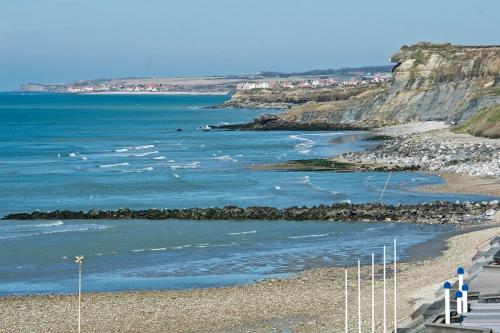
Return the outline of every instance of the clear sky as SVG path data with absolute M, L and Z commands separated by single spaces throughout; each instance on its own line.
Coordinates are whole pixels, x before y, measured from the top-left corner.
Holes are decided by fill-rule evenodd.
M 387 64 L 390 56 L 402 45 L 420 41 L 449 42 L 461 44 L 500 44 L 500 0 L 398 0 L 168 0 L 0 0 L 0 90 L 14 90 L 23 82 L 63 82 L 83 79 L 152 76 L 187 76 L 221 74 L 252 74 L 259 70 L 297 71 L 321 68 Z

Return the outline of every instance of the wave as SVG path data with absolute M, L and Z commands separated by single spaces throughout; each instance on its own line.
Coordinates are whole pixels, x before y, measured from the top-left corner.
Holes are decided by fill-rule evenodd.
M 123 163 L 109 164 L 107 164 L 99 165 L 100 168 L 108 168 L 122 166 L 127 166 L 130 164 L 126 162 Z
M 152 248 L 148 250 L 150 251 L 164 251 L 168 248 L 162 247 L 164 248 Z
M 177 250 L 185 248 L 188 248 L 192 246 L 191 244 L 188 244 L 184 245 L 171 247 L 171 249 L 175 249 Z
M 59 226 L 64 224 L 63 221 L 58 220 L 58 221 L 42 224 L 38 224 L 32 226 L 39 227 L 44 227 Z
M 160 156 L 158 157 L 153 157 L 154 160 L 162 160 L 167 158 L 164 156 Z
M 97 230 L 110 228 L 112 226 L 106 225 L 89 225 L 89 226 L 81 228 L 58 229 L 42 232 L 38 232 L 23 234 L 14 235 L 6 236 L 0 236 L 0 239 L 12 239 L 24 237 L 38 236 L 43 235 L 47 235 L 57 233 L 75 232 L 82 231 Z
M 315 234 L 300 236 L 293 236 L 287 237 L 290 239 L 296 239 L 309 238 L 324 237 L 329 235 L 328 233 L 326 234 Z
M 195 162 L 183 164 L 177 165 L 172 165 L 171 168 L 172 170 L 181 169 L 194 169 L 199 167 L 200 166 L 200 162 L 196 161 Z
M 134 154 L 131 156 L 138 157 L 142 157 L 154 154 L 159 154 L 159 152 L 157 151 L 150 151 L 152 152 L 148 152 L 142 153 Z
M 250 234 L 254 234 L 258 231 L 255 230 L 251 230 L 253 231 L 248 231 L 238 232 L 228 233 L 228 235 L 239 235 Z
M 142 252 L 146 250 L 147 249 L 135 249 L 130 251 L 134 252 Z
M 152 145 L 140 145 L 142 146 L 128 147 L 126 148 L 134 150 L 139 150 L 153 148 L 156 146 Z
M 229 155 L 222 155 L 224 156 L 220 156 L 214 157 L 214 159 L 218 160 L 229 161 L 236 162 L 239 160 L 235 159 Z
M 80 154 L 77 152 L 73 152 L 75 153 L 71 153 L 70 152 L 69 157 L 76 157 Z
M 130 149 L 126 148 L 121 148 L 123 149 L 115 149 L 115 152 L 120 152 L 118 153 L 125 152 L 126 152 Z
M 305 176 L 301 182 L 302 183 L 308 185 L 312 188 L 319 191 L 326 192 L 334 196 L 346 197 L 345 196 L 345 194 L 332 190 L 321 187 L 313 184 L 310 179 L 310 176 Z
M 128 170 L 122 170 L 122 172 L 127 173 L 140 173 L 149 171 L 153 171 L 155 169 L 152 167 L 146 167 L 144 168 Z
M 291 139 L 297 140 L 301 141 L 301 142 L 295 145 L 295 151 L 299 154 L 304 155 L 308 155 L 312 148 L 315 144 L 315 141 L 312 140 L 301 136 L 299 135 L 289 135 L 288 137 Z

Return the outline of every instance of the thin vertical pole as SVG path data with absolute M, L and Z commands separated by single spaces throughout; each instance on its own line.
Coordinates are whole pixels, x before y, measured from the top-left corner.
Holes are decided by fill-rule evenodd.
M 383 251 L 383 332 L 385 333 L 387 332 L 386 311 L 387 313 L 386 298 L 386 247 L 384 244 Z
M 78 301 L 78 333 L 82 332 L 81 331 L 81 276 L 82 266 L 80 262 L 79 265 L 79 279 L 78 288 L 79 292 Z
M 395 238 L 394 240 L 394 255 L 393 259 L 394 265 L 394 294 L 393 298 L 394 306 L 394 328 L 393 333 L 397 333 L 397 242 Z
M 346 269 L 345 272 L 345 333 L 348 333 L 348 273 Z
M 392 171 L 390 171 L 388 177 L 386 181 L 383 189 L 380 196 L 379 201 L 381 204 L 383 196 L 385 192 L 390 178 L 392 173 Z
M 372 272 L 371 291 L 371 333 L 375 333 L 375 292 L 374 283 L 375 279 L 374 264 L 374 253 L 372 253 Z
M 358 332 L 361 333 L 361 321 L 362 323 L 361 314 L 361 290 L 360 271 L 360 260 L 358 260 L 357 282 L 358 284 Z

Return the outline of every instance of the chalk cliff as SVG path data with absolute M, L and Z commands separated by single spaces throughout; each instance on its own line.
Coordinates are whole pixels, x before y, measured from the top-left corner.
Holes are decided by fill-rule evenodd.
M 283 123 L 316 123 L 359 124 L 375 126 L 421 120 L 439 120 L 451 123 L 462 123 L 484 108 L 500 104 L 500 46 L 460 46 L 445 44 L 420 43 L 410 46 L 403 46 L 391 59 L 395 64 L 390 83 L 371 86 L 367 89 L 360 89 L 352 94 L 338 94 L 339 98 L 323 101 L 316 99 L 311 99 L 299 106 L 295 106 L 280 116 L 276 123 L 283 127 Z M 265 125 L 272 130 L 273 123 L 271 122 Z

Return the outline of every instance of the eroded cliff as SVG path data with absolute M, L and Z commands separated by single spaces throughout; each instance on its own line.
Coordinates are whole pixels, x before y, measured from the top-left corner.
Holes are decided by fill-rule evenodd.
M 458 46 L 447 44 L 420 43 L 412 46 L 403 46 L 391 59 L 395 64 L 391 81 L 387 86 L 376 86 L 362 93 L 345 99 L 325 102 L 309 102 L 293 108 L 281 116 L 281 121 L 288 122 L 372 123 L 382 125 L 390 123 L 399 123 L 420 120 L 440 120 L 452 123 L 462 123 L 484 108 L 500 104 L 500 46 Z

